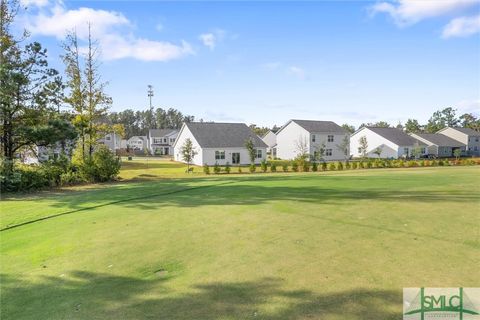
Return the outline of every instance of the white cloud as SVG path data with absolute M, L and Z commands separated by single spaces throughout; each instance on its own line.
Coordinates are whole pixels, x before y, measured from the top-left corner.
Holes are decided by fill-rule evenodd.
M 145 61 L 166 61 L 179 58 L 194 53 L 191 47 L 187 42 L 183 41 L 179 44 L 174 44 L 170 42 L 160 41 L 141 38 L 136 37 L 132 32 L 133 26 L 131 22 L 121 13 L 113 11 L 99 10 L 84 7 L 72 10 L 67 10 L 62 2 L 56 2 L 41 10 L 37 13 L 33 15 L 28 15 L 23 18 L 24 25 L 35 35 L 53 36 L 59 39 L 63 39 L 67 31 L 75 30 L 80 41 L 85 41 L 88 36 L 88 23 L 91 23 L 93 37 L 97 39 L 101 48 L 102 55 L 102 59 L 107 60 L 112 60 L 126 58 L 132 58 Z
M 199 40 L 207 47 L 211 50 L 214 50 L 218 42 L 222 41 L 224 37 L 226 32 L 224 30 L 220 29 L 216 29 L 212 32 L 206 33 L 199 35 Z
M 460 37 L 465 37 L 480 32 L 480 15 L 469 17 L 462 17 L 456 18 L 450 21 L 444 28 L 442 34 L 443 38 Z
M 288 73 L 300 79 L 305 79 L 306 73 L 305 75 L 305 70 L 299 67 L 295 66 L 290 66 L 287 71 L 288 71 Z
M 35 7 L 43 7 L 49 4 L 49 0 L 21 0 L 20 3 L 23 6 L 28 8 Z
M 374 5 L 370 9 L 372 14 L 381 13 L 387 13 L 392 17 L 397 25 L 402 26 L 410 25 L 418 22 L 424 19 L 445 15 L 450 15 L 458 12 L 466 8 L 479 3 L 479 0 L 399 0 L 394 2 L 380 2 Z

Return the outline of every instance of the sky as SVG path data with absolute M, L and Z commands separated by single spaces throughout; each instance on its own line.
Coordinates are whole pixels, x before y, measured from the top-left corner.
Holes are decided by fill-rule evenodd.
M 148 109 L 147 84 L 154 87 L 153 106 L 165 108 L 173 107 L 187 114 L 209 121 L 254 123 L 261 126 L 281 125 L 290 119 L 328 120 L 356 125 L 383 120 L 395 125 L 412 117 L 425 123 L 434 111 L 451 106 L 457 108 L 459 114 L 467 112 L 480 115 L 480 0 L 461 0 L 335 1 L 308 1 L 304 2 L 270 1 L 211 1 L 207 2 L 139 1 L 86 1 L 20 0 L 27 9 L 20 13 L 16 26 L 30 30 L 32 40 L 40 41 L 48 50 L 50 65 L 63 72 L 61 45 L 67 30 L 75 29 L 83 46 L 86 38 L 88 21 L 92 24 L 93 34 L 101 48 L 101 71 L 103 79 L 109 83 L 106 92 L 113 97 L 112 112 L 126 109 L 143 110 Z

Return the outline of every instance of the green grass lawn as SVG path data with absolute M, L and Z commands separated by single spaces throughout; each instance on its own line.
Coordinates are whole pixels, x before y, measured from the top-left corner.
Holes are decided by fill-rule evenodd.
M 401 319 L 403 287 L 437 287 L 478 286 L 480 275 L 480 167 L 452 167 L 368 170 L 299 174 L 275 174 L 200 176 L 174 179 L 183 169 L 165 164 L 172 178 L 94 186 L 79 190 L 45 192 L 3 199 L 1 203 L 1 228 L 56 215 L 51 218 L 1 231 L 1 319 L 335 319 Z M 146 173 L 133 165 L 121 173 L 128 179 Z M 154 168 L 160 176 L 162 167 Z

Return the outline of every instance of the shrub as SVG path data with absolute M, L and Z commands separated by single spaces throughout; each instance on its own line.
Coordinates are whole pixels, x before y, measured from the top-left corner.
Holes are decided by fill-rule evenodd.
M 270 171 L 272 172 L 276 172 L 277 170 L 276 163 L 271 163 L 270 167 Z
M 218 163 L 216 161 L 213 167 L 213 171 L 215 174 L 219 174 L 221 171 L 221 169 Z
M 288 172 L 288 163 L 286 162 L 282 164 L 282 168 L 283 172 Z
M 346 162 L 345 165 L 345 169 L 347 169 L 347 170 L 351 168 L 351 164 L 348 162 Z
M 402 159 L 397 162 L 398 167 L 400 167 L 400 168 L 405 166 L 405 161 Z
M 261 167 L 262 172 L 265 173 L 267 171 L 268 167 L 266 160 L 262 160 L 260 165 Z
M 249 167 L 249 169 L 250 173 L 254 173 L 256 171 L 256 167 L 255 164 L 251 164 Z
M 297 172 L 298 172 L 298 165 L 297 161 L 293 161 L 292 164 L 292 171 Z
M 312 170 L 313 172 L 317 172 L 318 170 L 318 164 L 317 162 L 313 162 L 312 165 Z
M 351 165 L 352 169 L 357 169 L 357 162 L 352 162 Z
M 371 161 L 367 161 L 366 164 L 366 168 L 370 169 L 372 166 L 372 162 Z
M 83 172 L 87 175 L 88 179 L 97 182 L 104 182 L 112 180 L 117 176 L 120 170 L 121 163 L 119 158 L 114 155 L 106 146 L 100 145 L 97 149 L 92 155 L 91 159 L 86 160 L 83 165 Z
M 304 161 L 302 165 L 302 171 L 305 172 L 309 172 L 310 170 L 310 163 L 308 161 Z
M 241 166 L 238 166 L 238 173 L 242 173 L 242 169 Z
M 229 174 L 231 170 L 231 167 L 228 161 L 225 166 L 225 173 Z
M 440 166 L 444 166 L 444 161 L 440 160 L 438 162 L 439 167 Z
M 438 164 L 439 163 L 435 160 L 434 159 L 431 163 L 431 166 L 437 166 Z
M 322 166 L 321 166 L 323 171 L 326 171 L 327 169 L 327 163 L 326 162 L 322 162 Z
M 415 167 L 417 166 L 417 162 L 413 160 L 411 160 L 407 162 L 407 167 Z
M 336 167 L 337 170 L 343 170 L 343 163 L 341 162 L 337 162 Z
M 329 170 L 332 171 L 336 170 L 336 168 L 335 163 L 331 162 L 328 167 Z
M 206 164 L 204 164 L 203 167 L 203 172 L 208 175 L 210 174 L 210 167 Z
M 79 172 L 75 171 L 67 171 L 69 172 L 62 173 L 60 177 L 61 185 L 73 185 L 82 183 L 87 182 L 85 179 Z

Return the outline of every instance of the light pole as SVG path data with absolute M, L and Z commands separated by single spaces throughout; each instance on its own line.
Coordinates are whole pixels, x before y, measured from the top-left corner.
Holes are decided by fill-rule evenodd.
M 152 98 L 154 95 L 153 87 L 152 85 L 148 85 L 148 94 L 150 106 L 151 109 L 152 107 Z

